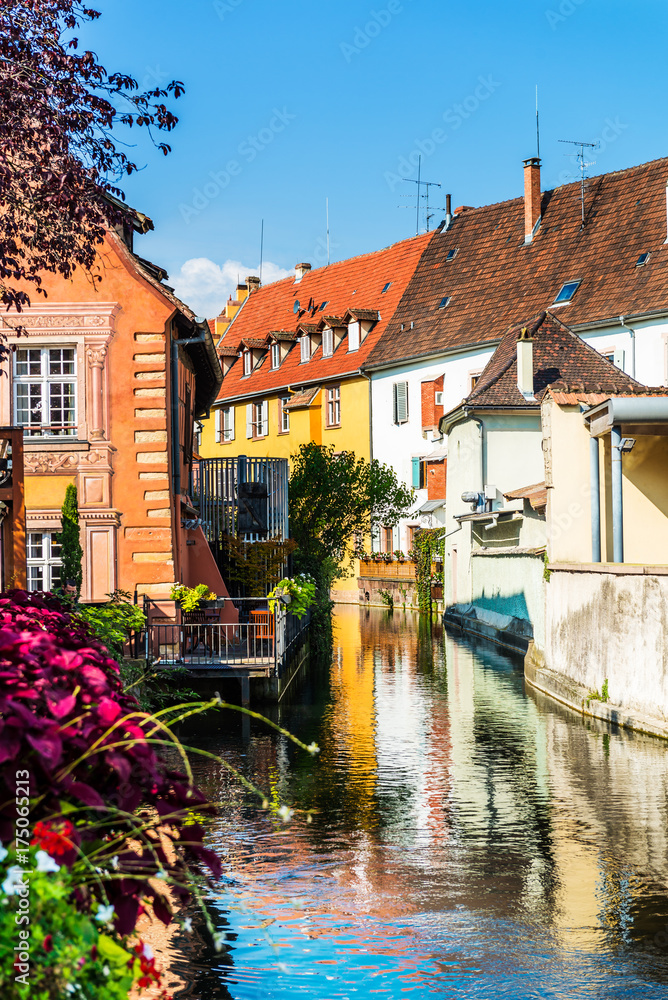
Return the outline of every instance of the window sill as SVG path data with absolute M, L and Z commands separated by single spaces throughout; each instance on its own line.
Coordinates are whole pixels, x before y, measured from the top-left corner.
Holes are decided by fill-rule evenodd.
M 277 436 L 288 436 L 290 433 L 289 429 L 284 431 L 279 431 L 277 432 Z
M 34 437 L 24 438 L 23 445 L 24 452 L 65 451 L 90 451 L 90 443 L 76 438 L 58 438 L 48 437 L 42 438 Z
M 326 424 L 325 427 L 326 430 L 340 429 L 342 425 L 341 426 L 341 422 L 336 424 Z

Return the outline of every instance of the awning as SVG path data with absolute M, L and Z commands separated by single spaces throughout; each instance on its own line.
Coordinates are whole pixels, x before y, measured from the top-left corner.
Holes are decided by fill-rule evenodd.
M 427 501 L 413 513 L 418 514 L 431 513 L 445 505 L 445 498 L 441 499 Z

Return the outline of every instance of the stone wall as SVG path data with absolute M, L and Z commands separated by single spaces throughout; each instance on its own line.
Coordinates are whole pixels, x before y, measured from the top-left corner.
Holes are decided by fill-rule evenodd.
M 530 622 L 533 627 L 534 642 L 543 649 L 545 641 L 545 615 L 544 562 L 542 554 L 481 552 L 474 550 L 471 556 L 472 589 L 471 602 L 477 606 L 500 614 L 513 616 Z
M 609 701 L 614 705 L 668 722 L 668 567 L 648 567 L 628 565 L 550 565 L 551 574 L 546 590 L 546 622 L 545 663 L 547 667 L 590 691 L 600 691 L 604 681 L 608 681 Z

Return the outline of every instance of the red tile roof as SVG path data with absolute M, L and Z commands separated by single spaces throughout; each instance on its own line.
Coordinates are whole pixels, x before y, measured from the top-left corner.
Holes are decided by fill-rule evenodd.
M 570 302 L 559 307 L 559 313 L 571 328 L 602 322 L 665 309 L 668 296 L 668 247 L 666 240 L 666 184 L 668 177 L 668 157 L 635 167 L 586 180 L 586 225 L 581 229 L 580 182 L 542 192 L 542 223 L 531 244 L 524 244 L 524 197 L 466 211 L 454 218 L 448 231 L 437 230 L 400 302 L 399 307 L 367 362 L 368 367 L 440 352 L 473 343 L 494 341 L 519 313 L 529 316 L 551 307 L 563 283 L 579 280 L 581 284 Z M 651 253 L 645 265 L 635 265 L 642 253 Z M 451 297 L 444 309 L 438 306 L 444 296 Z M 448 252 L 457 249 L 457 256 L 446 262 Z
M 528 499 L 533 510 L 539 510 L 545 507 L 547 502 L 547 489 L 545 481 L 540 483 L 532 485 L 512 491 L 502 494 L 507 500 L 520 499 Z
M 623 372 L 573 332 L 552 313 L 547 312 L 507 331 L 479 378 L 475 387 L 465 401 L 467 405 L 475 407 L 537 407 L 548 386 L 563 386 L 569 383 L 580 382 L 584 391 L 617 394 L 625 392 L 645 391 L 645 387 Z M 533 388 L 535 399 L 527 400 L 517 388 L 517 349 L 518 335 L 524 327 L 533 334 Z
M 270 392 L 290 386 L 294 387 L 354 374 L 368 357 L 388 324 L 425 248 L 434 237 L 434 231 L 395 244 L 385 249 L 307 272 L 297 284 L 291 277 L 261 288 L 250 296 L 220 341 L 221 345 L 237 347 L 246 338 L 261 339 L 277 331 L 296 330 L 303 324 L 318 324 L 325 314 L 319 308 L 324 301 L 329 307 L 326 316 L 344 316 L 348 310 L 358 310 L 356 302 L 361 301 L 365 313 L 377 304 L 381 316 L 355 352 L 347 352 L 347 337 L 343 338 L 331 357 L 322 358 L 322 349 L 319 345 L 308 362 L 300 363 L 300 349 L 292 347 L 279 369 L 271 369 L 267 357 L 245 378 L 241 362 L 234 363 L 225 377 L 218 399 L 225 400 Z M 297 314 L 293 311 L 296 300 L 301 307 Z M 315 304 L 309 311 L 305 308 L 311 300 Z M 383 295 L 382 288 L 389 282 L 390 286 Z
M 293 395 L 288 402 L 283 405 L 283 409 L 287 410 L 291 410 L 303 407 L 308 407 L 313 401 L 320 390 L 320 386 L 317 385 Z

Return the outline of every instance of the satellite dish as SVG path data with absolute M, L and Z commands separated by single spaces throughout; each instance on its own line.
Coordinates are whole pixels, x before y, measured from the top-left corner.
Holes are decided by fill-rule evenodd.
M 300 308 L 300 304 L 299 300 L 295 300 L 293 308 L 293 313 L 296 314 L 299 312 Z

